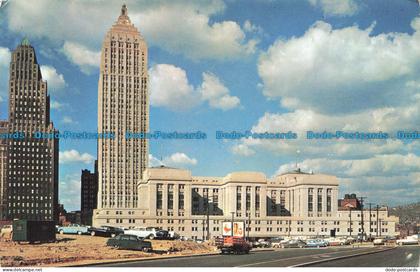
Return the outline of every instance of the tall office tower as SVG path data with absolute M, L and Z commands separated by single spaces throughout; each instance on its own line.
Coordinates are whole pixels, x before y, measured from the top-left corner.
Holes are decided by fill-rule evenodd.
M 103 42 L 102 49 L 99 81 L 98 86 L 98 131 L 114 133 L 115 139 L 98 139 L 98 169 L 99 177 L 98 200 L 98 209 L 105 209 L 138 208 L 137 183 L 141 180 L 143 172 L 148 164 L 148 143 L 146 139 L 126 139 L 126 132 L 149 132 L 149 103 L 148 99 L 147 46 L 145 41 L 137 29 L 131 22 L 127 14 L 127 8 L 123 4 L 119 18 L 108 32 Z
M 43 81 L 39 64 L 38 64 L 34 48 L 30 44 L 26 37 L 12 54 L 10 66 L 9 93 L 9 115 L 8 132 L 16 137 L 8 139 L 7 198 L 7 219 L 24 219 L 40 221 L 58 221 L 58 139 L 50 138 L 34 138 L 34 132 L 40 132 L 52 134 L 57 133 L 50 119 L 50 98 L 47 92 L 47 82 Z
M 97 208 L 98 181 L 97 164 L 97 160 L 95 160 L 94 172 L 92 174 L 88 169 L 82 170 L 81 179 L 81 218 L 82 224 L 87 225 L 92 225 L 92 220 L 93 210 Z
M 0 220 L 1 220 L 5 219 L 6 213 L 6 185 L 7 179 L 6 181 L 7 159 L 7 140 L 5 137 L 1 137 L 0 140 Z M 0 120 L 0 134 L 5 136 L 8 132 L 8 124 L 6 120 Z

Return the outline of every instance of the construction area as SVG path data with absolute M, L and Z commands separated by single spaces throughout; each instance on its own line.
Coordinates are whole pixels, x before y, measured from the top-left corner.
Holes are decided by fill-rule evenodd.
M 108 238 L 94 236 L 80 235 L 65 235 L 57 234 L 57 241 L 52 243 L 31 244 L 27 243 L 18 243 L 4 237 L 0 239 L 0 267 L 43 266 L 41 267 L 56 266 L 86 265 L 97 262 L 101 263 L 122 260 L 165 257 L 172 256 L 187 256 L 217 252 L 216 248 L 208 243 L 197 243 L 193 241 L 161 240 L 148 240 L 152 243 L 153 251 L 149 252 L 116 249 L 105 245 Z

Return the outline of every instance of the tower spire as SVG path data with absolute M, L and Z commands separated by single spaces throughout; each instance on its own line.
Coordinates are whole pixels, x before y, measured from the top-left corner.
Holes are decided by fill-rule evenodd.
M 121 10 L 121 16 L 127 16 L 127 9 L 126 4 L 123 4 Z

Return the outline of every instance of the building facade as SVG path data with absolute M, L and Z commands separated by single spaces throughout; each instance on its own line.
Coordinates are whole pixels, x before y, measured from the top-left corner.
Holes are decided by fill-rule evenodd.
M 8 133 L 13 136 L 8 139 L 8 154 L 6 195 L 7 209 L 7 220 L 18 219 L 58 221 L 58 139 L 48 136 L 57 133 L 50 119 L 50 98 L 47 92 L 47 83 L 42 78 L 40 67 L 37 61 L 35 50 L 25 38 L 12 54 L 10 66 L 9 89 L 9 110 Z M 38 138 L 35 134 L 47 136 Z
M 94 211 L 94 225 L 110 225 L 129 228 L 141 226 L 154 226 L 173 231 L 183 236 L 194 238 L 207 238 L 207 229 L 210 237 L 220 236 L 222 232 L 221 228 L 222 222 L 232 220 L 244 222 L 246 227 L 246 235 L 252 238 L 284 236 L 306 237 L 313 236 L 341 236 L 356 235 L 362 231 L 361 224 L 362 211 L 353 210 L 344 210 L 338 209 L 338 179 L 333 176 L 318 174 L 310 174 L 296 171 L 277 176 L 269 179 L 264 174 L 256 172 L 239 172 L 231 173 L 224 177 L 195 177 L 191 175 L 190 171 L 165 167 L 149 168 L 145 171 L 143 179 L 138 186 L 139 203 L 137 209 L 106 209 Z M 371 222 L 380 222 L 380 235 L 395 235 L 395 226 L 398 221 L 398 217 L 388 216 L 388 210 L 384 207 L 368 219 L 369 214 L 364 211 L 363 215 L 364 233 L 375 235 L 378 228 Z M 372 225 L 369 229 L 369 221 Z
M 107 208 L 113 208 L 117 209 L 124 208 L 134 209 L 138 207 L 137 182 L 142 179 L 142 174 L 148 164 L 148 141 L 144 139 L 126 137 L 127 132 L 139 133 L 149 131 L 149 109 L 147 64 L 148 54 L 146 42 L 137 29 L 131 22 L 128 16 L 125 4 L 121 10 L 121 14 L 116 22 L 107 33 L 102 46 L 99 83 L 98 84 L 98 131 L 114 133 L 115 138 L 98 139 L 98 177 L 99 181 L 98 196 L 98 209 Z
M 7 138 L 3 137 L 5 138 L 0 138 L 0 220 L 4 220 L 6 217 L 6 187 L 7 181 L 6 177 L 7 171 Z M 0 120 L 0 135 L 4 135 L 8 133 L 8 122 L 5 120 Z
M 92 173 L 88 169 L 82 170 L 81 179 L 81 220 L 82 224 L 87 225 L 92 225 L 92 220 L 93 210 L 97 208 L 98 181 L 97 165 L 97 161 L 95 161 L 94 172 Z

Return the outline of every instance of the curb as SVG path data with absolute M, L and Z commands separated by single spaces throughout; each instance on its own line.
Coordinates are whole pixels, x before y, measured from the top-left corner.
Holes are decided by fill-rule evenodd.
M 321 260 L 317 260 L 309 262 L 299 264 L 291 266 L 289 267 L 303 267 L 308 266 L 313 264 L 317 264 L 326 262 L 338 260 L 350 258 L 359 256 L 368 255 L 384 252 L 386 251 L 395 249 L 397 247 L 390 247 L 392 248 L 387 248 L 377 251 L 370 252 L 364 253 L 358 253 L 350 255 L 335 257 L 330 258 Z
M 188 255 L 165 256 L 161 257 L 161 256 L 146 258 L 144 257 L 140 258 L 120 259 L 114 260 L 96 261 L 88 263 L 71 265 L 64 265 L 60 267 L 83 267 L 88 266 L 103 265 L 110 264 L 127 263 L 143 261 L 164 260 L 169 259 L 184 258 L 197 257 L 206 256 L 219 255 L 219 252 L 215 253 L 207 253 Z

